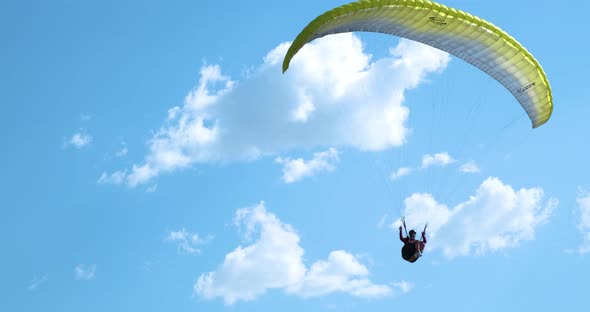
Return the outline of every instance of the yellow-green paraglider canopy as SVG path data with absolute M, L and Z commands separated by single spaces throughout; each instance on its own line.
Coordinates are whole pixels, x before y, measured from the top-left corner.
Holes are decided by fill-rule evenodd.
M 284 59 L 283 72 L 287 70 L 291 60 L 302 47 L 309 42 L 327 35 L 346 32 L 376 32 L 394 35 L 423 43 L 449 53 L 473 65 L 498 81 L 511 92 L 526 112 L 535 128 L 547 122 L 553 112 L 553 104 L 551 90 L 547 76 L 537 60 L 518 41 L 495 25 L 474 15 L 427 0 L 363 0 L 344 5 L 331 10 L 321 15 L 308 24 L 292 43 Z

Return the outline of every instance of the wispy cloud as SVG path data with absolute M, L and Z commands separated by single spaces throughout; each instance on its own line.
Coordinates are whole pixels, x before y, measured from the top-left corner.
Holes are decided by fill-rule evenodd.
M 37 290 L 40 286 L 48 281 L 48 275 L 46 274 L 42 275 L 44 276 L 38 277 L 34 277 L 27 288 L 29 291 L 33 291 Z
M 64 143 L 64 148 L 71 146 L 75 147 L 73 148 L 81 149 L 87 146 L 91 143 L 93 139 L 91 135 L 88 134 L 85 130 L 81 129 L 79 131 L 75 133 L 68 139 Z
M 554 198 L 543 200 L 544 194 L 543 189 L 536 187 L 516 190 L 494 177 L 489 177 L 480 185 L 475 194 L 465 201 L 451 208 L 444 204 L 437 202 L 432 195 L 424 193 L 415 193 L 405 199 L 405 215 L 409 227 L 419 227 L 428 222 L 429 226 L 429 235 L 434 238 L 429 244 L 432 249 L 440 248 L 446 256 L 450 258 L 474 254 L 479 255 L 492 251 L 519 246 L 522 241 L 533 239 L 537 226 L 546 223 L 552 212 L 558 204 L 558 200 Z M 398 225 L 399 220 L 393 224 Z
M 579 193 L 576 199 L 578 206 L 577 215 L 579 219 L 577 226 L 578 229 L 582 235 L 582 241 L 579 247 L 575 251 L 581 254 L 585 254 L 590 252 L 590 191 L 580 188 Z
M 181 253 L 192 254 L 200 254 L 201 250 L 199 247 L 211 241 L 214 238 L 211 236 L 203 237 L 196 233 L 192 233 L 183 228 L 178 231 L 171 231 L 164 240 L 171 242 L 176 243 L 178 251 Z
M 390 219 L 388 218 L 390 218 L 388 214 L 384 214 L 378 222 L 377 224 L 377 228 L 380 229 L 384 228 L 386 226 Z
M 126 178 L 126 171 L 118 171 L 111 174 L 109 174 L 105 172 L 103 172 L 97 181 L 98 184 L 114 184 L 119 185 L 124 183 Z
M 296 182 L 306 177 L 310 177 L 318 173 L 328 171 L 334 170 L 336 162 L 339 162 L 339 153 L 335 148 L 330 148 L 329 151 L 314 153 L 312 160 L 307 161 L 301 158 L 294 159 L 288 158 L 283 158 L 279 157 L 275 159 L 276 163 L 283 165 L 283 171 L 282 180 L 286 183 L 291 183 Z
M 153 262 L 151 261 L 145 261 L 141 267 L 142 270 L 146 272 L 152 272 L 153 266 Z
M 476 173 L 480 172 L 480 169 L 477 164 L 473 161 L 470 161 L 466 163 L 462 164 L 459 170 L 464 173 Z
M 74 268 L 75 278 L 78 280 L 86 280 L 84 281 L 92 280 L 95 278 L 96 268 L 96 264 L 88 265 L 83 264 L 79 264 Z
M 223 263 L 214 271 L 202 274 L 194 286 L 195 294 L 206 299 L 223 298 L 226 304 L 232 304 L 239 300 L 252 300 L 271 289 L 282 289 L 287 293 L 303 297 L 315 297 L 340 292 L 363 298 L 373 298 L 391 295 L 392 290 L 390 286 L 375 284 L 368 279 L 369 271 L 366 266 L 360 263 L 357 257 L 343 250 L 337 250 L 330 252 L 326 260 L 318 260 L 306 268 L 303 258 L 304 250 L 300 245 L 300 237 L 291 225 L 283 223 L 274 214 L 267 212 L 264 203 L 252 207 L 237 210 L 233 223 L 245 229 L 244 235 L 249 239 L 254 233 L 259 235 L 249 246 L 240 246 L 226 255 Z
M 116 157 L 123 157 L 127 155 L 128 153 L 128 148 L 126 142 L 122 142 L 121 145 L 121 147 L 115 154 Z
M 411 292 L 414 287 L 413 283 L 408 282 L 403 280 L 399 281 L 392 283 L 393 286 L 401 291 L 401 293 L 406 294 L 410 292 Z
M 296 150 L 329 147 L 377 151 L 402 145 L 406 141 L 409 109 L 403 105 L 404 93 L 425 81 L 427 75 L 440 71 L 446 67 L 450 59 L 448 54 L 418 43 L 402 39 L 389 56 L 375 60 L 363 50 L 363 44 L 357 36 L 349 33 L 326 37 L 305 46 L 293 60 L 290 70 L 282 75 L 280 65 L 290 43 L 281 44 L 267 54 L 263 62 L 239 82 L 224 74 L 219 65 L 206 65 L 201 69 L 199 84 L 186 96 L 184 106 L 171 108 L 165 122 L 148 142 L 149 150 L 143 162 L 118 172 L 125 177 L 125 184 L 132 187 L 147 182 L 161 174 L 200 164 L 256 160 L 262 157 L 275 157 Z
M 390 180 L 396 180 L 409 175 L 414 172 L 427 169 L 433 166 L 441 167 L 445 167 L 457 161 L 451 157 L 448 152 L 440 152 L 433 155 L 427 154 L 423 155 L 422 158 L 421 165 L 413 168 L 411 167 L 400 167 L 390 174 Z
M 390 179 L 392 180 L 396 180 L 404 176 L 406 176 L 410 174 L 413 170 L 414 169 L 406 167 L 403 167 L 399 168 L 390 175 Z

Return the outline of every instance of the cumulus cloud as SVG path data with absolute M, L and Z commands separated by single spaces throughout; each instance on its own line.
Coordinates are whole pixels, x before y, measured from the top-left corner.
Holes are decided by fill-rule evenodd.
M 435 238 L 429 242 L 430 248 L 440 248 L 446 256 L 450 258 L 474 254 L 478 255 L 506 248 L 519 246 L 522 241 L 533 239 L 537 226 L 546 223 L 551 213 L 558 203 L 556 198 L 543 199 L 544 195 L 543 189 L 536 187 L 516 190 L 494 177 L 489 177 L 480 185 L 475 194 L 465 201 L 451 208 L 444 204 L 437 202 L 432 195 L 423 193 L 415 193 L 405 199 L 405 211 L 406 219 L 410 228 L 420 228 L 428 221 L 429 227 L 429 236 Z M 393 222 L 392 227 L 396 226 L 399 222 Z
M 433 166 L 445 167 L 454 162 L 456 161 L 446 152 L 441 152 L 443 153 L 437 153 L 433 155 L 427 154 L 423 156 L 422 161 L 422 168 L 427 168 Z
M 226 304 L 232 304 L 239 300 L 251 300 L 271 289 L 282 289 L 287 293 L 306 298 L 341 292 L 362 298 L 388 296 L 392 290 L 390 286 L 374 284 L 368 279 L 369 271 L 354 255 L 342 250 L 330 251 L 328 259 L 315 262 L 307 269 L 303 259 L 304 250 L 300 245 L 300 237 L 291 225 L 283 223 L 274 214 L 267 212 L 263 202 L 254 207 L 241 209 L 236 212 L 234 223 L 239 226 L 247 239 L 251 239 L 255 233 L 259 236 L 249 245 L 244 247 L 240 246 L 226 255 L 224 260 L 215 271 L 202 274 L 194 286 L 194 293 L 206 299 L 223 298 Z
M 476 173 L 480 172 L 480 169 L 474 161 L 470 161 L 466 163 L 462 164 L 459 170 L 464 173 Z
M 390 286 L 382 285 L 374 285 L 367 277 L 369 273 L 368 269 L 358 261 L 356 257 L 342 250 L 337 250 L 330 253 L 327 260 L 320 260 L 314 263 L 306 273 L 303 279 L 293 286 L 288 287 L 288 292 L 294 293 L 304 297 L 310 297 L 324 295 L 335 292 L 343 292 L 360 297 L 377 297 L 391 294 Z
M 212 238 L 211 236 L 203 237 L 196 233 L 192 233 L 188 231 L 183 227 L 180 231 L 171 231 L 167 236 L 165 240 L 171 242 L 176 243 L 178 251 L 182 253 L 191 254 L 199 254 L 201 251 L 199 246 L 208 243 Z
M 75 274 L 75 278 L 79 280 L 90 280 L 94 279 L 96 270 L 96 264 L 89 265 L 79 264 L 74 269 Z
M 205 65 L 201 70 L 199 84 L 187 95 L 183 106 L 170 109 L 165 122 L 148 142 L 149 150 L 143 162 L 132 166 L 128 172 L 121 170 L 126 178 L 125 183 L 130 186 L 145 183 L 160 174 L 198 164 L 254 160 L 266 156 L 274 156 L 296 149 L 311 149 L 328 146 L 337 148 L 346 147 L 366 151 L 377 151 L 402 145 L 405 141 L 409 131 L 406 126 L 409 110 L 403 103 L 405 92 L 419 85 L 428 74 L 443 70 L 451 58 L 448 54 L 419 43 L 401 40 L 388 57 L 375 60 L 363 50 L 363 44 L 356 35 L 348 33 L 325 37 L 306 45 L 293 60 L 289 71 L 282 76 L 280 64 L 290 43 L 281 44 L 267 54 L 263 63 L 239 82 L 223 74 L 219 65 Z
M 82 129 L 72 135 L 65 143 L 64 141 L 64 147 L 66 147 L 73 146 L 74 148 L 81 149 L 85 147 L 91 143 L 93 139 L 91 135 L 89 135 L 86 131 Z
M 335 148 L 330 148 L 329 150 L 322 152 L 314 153 L 312 160 L 306 161 L 301 158 L 294 159 L 278 157 L 274 160 L 279 164 L 283 165 L 283 171 L 282 180 L 286 183 L 292 183 L 300 180 L 305 177 L 309 177 L 321 172 L 334 170 L 336 164 L 339 160 L 339 153 Z
M 578 197 L 576 199 L 578 207 L 579 222 L 577 226 L 579 230 L 583 236 L 583 241 L 581 245 L 577 248 L 577 252 L 581 254 L 590 253 L 590 191 L 580 190 Z

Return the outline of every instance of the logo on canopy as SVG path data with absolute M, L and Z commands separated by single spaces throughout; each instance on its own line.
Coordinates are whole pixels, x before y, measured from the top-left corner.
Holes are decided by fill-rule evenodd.
M 440 26 L 444 26 L 448 24 L 447 23 L 444 18 L 436 16 L 431 16 L 430 18 L 429 16 L 429 21 L 435 24 Z

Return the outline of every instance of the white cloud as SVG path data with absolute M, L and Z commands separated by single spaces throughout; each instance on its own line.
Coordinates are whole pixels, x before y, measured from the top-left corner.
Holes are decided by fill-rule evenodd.
M 457 161 L 451 157 L 448 152 L 440 152 L 433 155 L 428 154 L 424 154 L 422 157 L 421 165 L 414 168 L 408 167 L 401 167 L 396 170 L 390 174 L 390 180 L 396 180 L 404 176 L 406 176 L 416 171 L 423 170 L 433 166 L 445 167 Z
M 312 113 L 315 111 L 316 107 L 313 103 L 309 96 L 302 92 L 299 95 L 300 101 L 299 105 L 293 110 L 292 115 L 293 120 L 298 121 L 303 123 L 307 122 Z
M 236 212 L 235 223 L 246 227 L 246 236 L 251 235 L 256 228 L 260 226 L 260 237 L 252 245 L 244 247 L 240 246 L 226 255 L 223 263 L 213 272 L 202 274 L 195 285 L 195 292 L 206 299 L 218 297 L 223 297 L 227 304 L 231 304 L 238 300 L 251 300 L 264 293 L 270 288 L 283 288 L 298 283 L 305 275 L 305 267 L 302 260 L 304 251 L 299 245 L 299 237 L 290 225 L 281 223 L 279 219 L 273 214 L 267 213 L 263 203 L 255 207 L 247 209 L 241 209 Z
M 419 234 L 427 222 L 429 224 L 429 228 L 430 237 L 436 237 L 439 229 L 444 225 L 448 223 L 451 216 L 451 212 L 446 205 L 440 204 L 436 201 L 432 195 L 423 193 L 414 193 L 404 200 L 405 211 L 404 213 L 409 231 L 413 227 Z M 392 228 L 398 229 L 399 224 L 399 220 L 398 220 L 392 224 Z
M 410 292 L 414 287 L 413 283 L 412 283 L 402 280 L 403 281 L 398 281 L 393 283 L 392 285 L 397 288 L 404 294 L 406 294 Z
M 146 192 L 149 193 L 154 193 L 157 189 L 157 184 L 153 184 L 155 185 L 152 185 L 146 189 Z
M 222 297 L 226 304 L 232 304 L 239 300 L 251 300 L 271 289 L 282 289 L 288 293 L 304 297 L 320 296 L 336 292 L 342 292 L 361 297 L 377 297 L 389 295 L 391 291 L 390 286 L 373 284 L 368 278 L 369 271 L 356 257 L 342 250 L 332 251 L 326 260 L 315 261 L 307 270 L 303 260 L 304 249 L 299 245 L 300 237 L 290 225 L 282 223 L 274 214 L 267 212 L 263 202 L 254 207 L 241 209 L 236 212 L 234 223 L 241 228 L 245 228 L 244 234 L 248 239 L 254 234 L 258 234 L 256 240 L 246 247 L 240 246 L 226 255 L 223 263 L 214 271 L 202 274 L 194 286 L 195 293 L 206 299 Z
M 123 184 L 125 181 L 127 174 L 126 176 L 126 171 L 118 171 L 111 174 L 109 174 L 105 172 L 102 173 L 97 182 L 99 184 Z
M 408 175 L 414 170 L 411 168 L 406 167 L 403 167 L 399 168 L 394 172 L 390 175 L 390 179 L 393 180 L 395 180 L 407 175 Z
M 433 166 L 445 167 L 454 162 L 456 161 L 446 152 L 441 152 L 443 153 L 437 153 L 433 155 L 431 155 L 427 154 L 423 156 L 422 161 L 422 168 L 427 168 Z
M 435 249 L 439 247 L 448 258 L 484 253 L 517 246 L 524 240 L 532 240 L 537 226 L 545 223 L 558 203 L 557 199 L 551 198 L 543 201 L 544 191 L 538 187 L 516 190 L 494 177 L 489 177 L 480 186 L 474 195 L 467 200 L 451 208 L 444 204 L 438 203 L 430 194 L 416 193 L 405 199 L 405 213 L 409 228 L 415 228 L 420 229 L 427 221 L 429 225 L 429 237 L 437 237 L 429 242 L 430 248 Z M 391 225 L 396 227 L 399 221 Z
M 91 143 L 93 139 L 85 130 L 80 130 L 74 134 L 64 143 L 64 147 L 72 146 L 78 149 L 81 149 L 85 147 Z
M 210 236 L 206 237 L 202 237 L 196 233 L 192 233 L 183 228 L 178 231 L 171 231 L 168 235 L 165 240 L 176 243 L 179 252 L 183 253 L 192 254 L 199 254 L 201 251 L 199 246 L 208 243 L 213 238 Z
M 158 174 L 157 170 L 147 164 L 141 166 L 133 165 L 129 175 L 126 170 L 120 171 L 115 172 L 114 174 L 122 174 L 125 176 L 127 184 L 132 187 L 134 187 L 141 183 L 145 183 L 145 182 L 149 181 Z
M 476 173 L 480 172 L 480 169 L 474 161 L 470 161 L 462 165 L 461 166 L 459 170 L 464 173 Z
M 355 296 L 368 298 L 371 297 L 378 297 L 390 295 L 392 289 L 385 285 L 378 285 L 374 284 L 367 278 L 369 271 L 363 264 L 359 263 L 356 257 L 342 250 L 337 250 L 330 253 L 327 260 L 320 260 L 315 262 L 306 273 L 303 279 L 294 285 L 288 287 L 286 291 L 305 297 L 311 297 L 324 295 L 335 292 L 344 292 Z
M 445 68 L 450 59 L 448 54 L 419 43 L 403 40 L 392 50 L 390 56 L 375 60 L 363 51 L 363 45 L 357 36 L 349 33 L 329 36 L 306 45 L 293 60 L 289 71 L 282 76 L 280 64 L 289 44 L 283 43 L 268 53 L 262 64 L 241 81 L 237 82 L 222 74 L 219 65 L 207 65 L 202 68 L 198 86 L 187 95 L 183 106 L 170 109 L 165 123 L 148 142 L 149 150 L 143 163 L 134 165 L 126 176 L 126 185 L 133 186 L 146 182 L 160 174 L 197 164 L 239 161 L 250 161 L 266 156 L 273 156 L 296 149 L 310 149 L 327 146 L 351 148 L 374 151 L 403 145 L 409 132 L 406 125 L 410 109 L 403 105 L 405 92 L 421 83 L 428 74 Z
M 79 264 L 81 265 L 77 265 L 74 269 L 75 274 L 75 278 L 79 280 L 90 280 L 94 279 L 96 270 L 96 264 L 89 265 Z
M 323 171 L 330 171 L 334 170 L 335 165 L 339 160 L 339 153 L 334 147 L 324 152 L 314 153 L 312 160 L 306 161 L 301 158 L 294 159 L 277 157 L 274 161 L 283 165 L 283 173 L 282 178 L 285 183 L 291 183 L 299 181 L 305 177 L 309 177 Z
M 577 248 L 577 252 L 581 254 L 585 254 L 590 252 L 590 192 L 588 191 L 580 190 L 578 197 L 576 199 L 578 205 L 579 221 L 577 226 L 579 230 L 583 236 L 583 241 L 581 245 Z
M 49 275 L 45 274 L 41 277 L 34 277 L 27 288 L 29 291 L 33 291 L 39 288 L 40 286 L 48 281 L 48 276 Z

